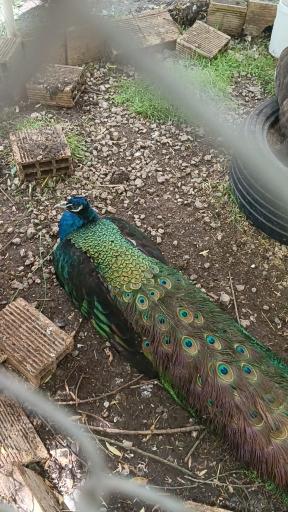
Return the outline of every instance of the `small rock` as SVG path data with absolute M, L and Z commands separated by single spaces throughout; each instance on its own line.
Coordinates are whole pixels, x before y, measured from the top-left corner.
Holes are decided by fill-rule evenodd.
M 225 305 L 229 305 L 231 299 L 229 295 L 224 292 L 221 292 L 220 297 L 220 303 L 224 304 Z
M 251 324 L 252 323 L 248 320 L 242 319 L 240 319 L 240 323 L 242 326 L 242 327 L 246 328 L 250 326 Z
M 21 239 L 20 238 L 16 238 L 11 242 L 15 245 L 20 245 L 21 243 Z
M 199 209 L 203 209 L 204 207 L 204 206 L 199 199 L 196 199 L 195 203 L 195 207 Z
M 238 291 L 244 291 L 245 287 L 244 285 L 236 285 L 237 292 Z
M 142 188 L 144 185 L 144 181 L 142 179 L 138 178 L 135 180 L 135 184 L 137 188 Z
M 32 226 L 28 228 L 26 234 L 26 235 L 28 239 L 32 239 L 35 236 L 36 232 L 36 231 L 33 226 Z

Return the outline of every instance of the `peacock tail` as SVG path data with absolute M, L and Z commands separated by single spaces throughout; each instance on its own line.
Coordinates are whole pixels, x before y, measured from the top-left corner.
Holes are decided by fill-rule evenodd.
M 165 387 L 187 407 L 195 409 L 203 416 L 212 422 L 234 449 L 238 458 L 257 470 L 263 477 L 271 479 L 280 486 L 288 486 L 288 366 L 277 356 L 255 339 L 206 297 L 185 275 L 166 264 L 160 254 L 141 247 L 139 232 L 129 238 L 115 222 L 102 218 L 75 231 L 57 246 L 54 253 L 54 265 L 59 282 L 63 286 L 83 315 L 92 317 L 92 322 L 100 334 L 111 339 L 136 367 L 150 375 L 156 370 Z

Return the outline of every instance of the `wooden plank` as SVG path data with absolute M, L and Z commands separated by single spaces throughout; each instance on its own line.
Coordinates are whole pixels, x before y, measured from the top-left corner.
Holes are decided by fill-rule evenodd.
M 13 468 L 12 475 L 1 475 L 0 484 L 0 500 L 10 505 L 14 505 L 19 510 L 30 512 L 60 512 L 61 508 L 55 493 L 48 487 L 40 476 L 29 469 L 21 466 Z
M 0 329 L 1 333 L 0 348 L 7 357 L 7 363 L 16 370 L 30 382 L 35 386 L 39 386 L 43 382 L 55 371 L 57 363 L 68 353 L 73 349 L 74 341 L 73 336 L 69 335 L 55 325 L 41 313 L 29 304 L 23 298 L 19 298 L 7 306 L 0 313 Z
M 265 0 L 249 0 L 245 24 L 244 27 L 244 34 L 252 36 L 258 36 L 267 28 L 273 26 L 275 20 L 277 9 L 277 3 Z
M 35 462 L 46 461 L 48 458 L 48 454 L 42 442 L 38 436 L 35 430 L 22 409 L 17 403 L 1 394 L 0 399 L 0 473 L 7 474 L 11 472 L 14 465 L 19 464 L 26 465 Z
M 185 57 L 192 57 L 196 54 L 203 56 L 210 59 L 214 58 L 219 52 L 224 50 L 228 45 L 231 37 L 202 22 L 198 21 L 177 40 L 176 50 L 179 54 Z
M 245 21 L 247 10 L 247 2 L 244 0 L 212 0 L 208 9 L 207 24 L 231 36 L 235 37 L 240 35 L 243 29 Z

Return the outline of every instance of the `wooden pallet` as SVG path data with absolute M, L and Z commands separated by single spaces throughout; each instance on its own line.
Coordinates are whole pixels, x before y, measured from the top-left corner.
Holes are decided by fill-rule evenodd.
M 219 52 L 224 50 L 228 45 L 231 38 L 227 35 L 208 25 L 202 22 L 198 21 L 190 28 L 179 38 L 178 38 L 176 47 L 178 54 L 184 57 L 192 57 L 198 54 L 212 60 Z
M 267 28 L 273 26 L 275 20 L 277 9 L 277 3 L 265 0 L 249 0 L 245 24 L 244 27 L 244 34 L 252 36 L 258 36 Z
M 15 466 L 11 475 L 1 475 L 0 484 L 0 501 L 10 505 L 16 506 L 16 509 L 24 511 L 39 512 L 61 512 L 61 507 L 55 494 L 46 484 L 40 476 L 30 469 L 20 466 Z
M 0 92 L 1 100 L 3 95 L 3 101 L 5 96 L 9 96 L 9 99 L 17 99 L 23 92 L 20 86 L 17 89 L 17 81 L 16 79 L 19 72 L 20 65 L 23 61 L 23 51 L 21 41 L 19 38 L 14 38 L 0 37 Z M 11 93 L 12 89 L 14 91 L 13 96 Z
M 92 26 L 88 25 L 84 26 L 71 27 L 66 32 L 67 64 L 73 66 L 79 66 L 95 61 L 103 56 L 105 49 L 105 43 L 100 35 L 98 35 L 94 24 Z
M 9 474 L 14 466 L 18 464 L 25 465 L 35 462 L 40 462 L 48 460 L 48 454 L 44 446 L 26 415 L 22 409 L 17 403 L 1 394 L 0 399 L 0 444 L 1 448 L 0 453 L 0 474 Z
M 10 140 L 13 154 L 19 176 L 21 180 L 29 180 L 42 179 L 48 176 L 53 177 L 71 174 L 73 169 L 71 153 L 62 129 L 60 126 L 42 128 L 35 130 L 25 130 L 15 133 L 10 133 Z
M 235 37 L 240 36 L 244 26 L 247 10 L 247 2 L 244 0 L 211 0 L 211 2 L 208 11 L 207 24 L 231 36 Z
M 19 298 L 7 306 L 0 313 L 0 329 L 1 335 L 0 344 L 0 348 L 7 357 L 6 363 L 16 370 L 32 384 L 38 387 L 41 383 L 46 381 L 55 370 L 58 362 L 67 354 L 73 350 L 74 341 L 73 336 L 69 335 L 63 331 L 36 309 L 21 298 Z
M 130 33 L 140 46 L 141 47 L 145 48 L 152 47 L 168 47 L 175 48 L 177 39 L 180 34 L 180 30 L 176 23 L 172 19 L 168 11 L 166 10 L 152 10 L 138 15 L 122 17 L 114 20 L 117 30 L 125 33 L 128 38 Z
M 40 70 L 31 81 L 26 84 L 26 88 L 28 99 L 33 103 L 41 103 L 46 105 L 70 108 L 74 106 L 85 87 L 85 82 L 84 69 L 80 67 L 74 66 L 48 65 Z

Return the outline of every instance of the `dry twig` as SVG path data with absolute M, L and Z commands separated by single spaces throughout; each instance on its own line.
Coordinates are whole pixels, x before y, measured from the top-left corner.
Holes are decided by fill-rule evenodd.
M 140 375 L 131 381 L 120 386 L 109 392 L 98 395 L 98 396 L 80 400 L 78 400 L 77 404 L 90 403 L 115 394 L 121 390 L 126 388 L 128 387 L 135 382 L 139 380 L 144 376 Z M 58 401 L 57 403 L 61 405 L 76 405 L 76 401 L 72 401 Z
M 193 453 L 205 435 L 206 434 L 206 430 L 204 430 L 196 441 L 191 448 L 186 456 L 184 460 L 185 463 L 187 463 L 190 457 Z
M 230 271 L 229 274 L 230 286 L 233 299 L 234 304 L 235 312 L 237 319 L 239 326 L 240 324 L 240 320 L 239 316 L 237 303 L 234 289 L 233 284 L 233 283 Z
M 94 426 L 89 424 L 88 426 L 90 430 L 95 431 L 103 432 L 111 434 L 130 435 L 150 436 L 151 435 L 170 435 L 174 434 L 191 432 L 200 430 L 204 427 L 195 425 L 196 426 L 190 426 L 175 428 L 168 429 L 142 430 L 131 430 L 119 429 L 107 428 L 99 426 Z M 83 413 L 88 415 L 90 414 L 80 410 L 77 412 Z

